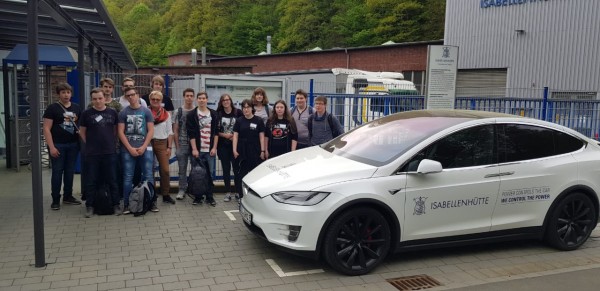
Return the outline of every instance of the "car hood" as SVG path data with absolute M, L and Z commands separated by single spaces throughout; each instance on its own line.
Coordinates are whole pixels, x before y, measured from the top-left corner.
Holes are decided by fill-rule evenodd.
M 317 146 L 296 151 L 265 161 L 244 177 L 243 181 L 255 192 L 262 197 L 281 191 L 305 191 L 310 190 L 330 184 L 371 177 L 377 169 L 376 167 L 335 155 Z

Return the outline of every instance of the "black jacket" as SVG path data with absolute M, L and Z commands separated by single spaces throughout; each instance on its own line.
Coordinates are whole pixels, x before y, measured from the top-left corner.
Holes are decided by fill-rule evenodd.
M 197 150 L 200 151 L 200 132 L 198 115 L 197 113 L 198 107 L 194 108 L 194 109 L 187 113 L 186 124 L 187 133 L 190 140 L 195 138 L 196 146 Z M 208 108 L 210 112 L 211 120 L 210 148 L 211 150 L 214 145 L 214 138 L 218 133 L 218 123 L 217 114 L 215 110 Z

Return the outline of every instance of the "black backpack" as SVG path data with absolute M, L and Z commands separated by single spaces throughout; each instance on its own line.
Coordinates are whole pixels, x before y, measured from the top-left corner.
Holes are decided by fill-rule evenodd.
M 114 214 L 114 210 L 111 195 L 106 191 L 105 187 L 99 187 L 94 194 L 94 204 L 93 206 L 95 214 L 100 215 L 110 215 Z
M 140 216 L 146 214 L 149 210 L 152 204 L 154 193 L 154 185 L 150 182 L 144 181 L 139 184 L 135 187 L 132 190 L 129 197 L 129 208 L 130 212 L 134 214 L 135 217 Z
M 195 197 L 199 197 L 204 194 L 211 193 L 214 185 L 213 184 L 212 177 L 209 171 L 209 167 L 207 159 L 193 158 L 191 164 L 192 162 L 192 168 L 188 177 L 188 193 Z

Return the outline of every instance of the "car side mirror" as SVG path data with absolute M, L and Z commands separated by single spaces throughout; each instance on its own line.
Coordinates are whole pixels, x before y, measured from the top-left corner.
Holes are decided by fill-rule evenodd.
M 444 169 L 443 168 L 440 162 L 432 160 L 427 159 L 423 159 L 419 164 L 419 165 L 417 169 L 417 173 L 420 174 L 438 173 L 442 171 Z

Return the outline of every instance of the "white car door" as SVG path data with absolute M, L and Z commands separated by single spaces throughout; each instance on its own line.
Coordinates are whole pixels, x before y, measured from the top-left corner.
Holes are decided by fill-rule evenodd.
M 492 231 L 524 227 L 541 226 L 548 210 L 552 202 L 560 192 L 567 188 L 569 182 L 577 180 L 578 165 L 571 152 L 581 149 L 584 145 L 581 141 L 564 133 L 551 129 L 532 125 L 520 124 L 508 124 L 500 126 L 499 142 L 500 152 L 500 174 L 502 172 L 498 202 L 492 218 Z
M 491 217 L 496 201 L 500 183 L 495 140 L 495 129 L 493 123 L 469 128 L 451 134 L 433 143 L 417 154 L 404 168 L 407 173 L 407 183 L 405 191 L 405 218 L 402 230 L 402 241 L 486 232 L 490 231 Z M 438 161 L 442 164 L 443 170 L 438 173 L 419 174 L 415 172 L 418 164 L 423 159 Z

